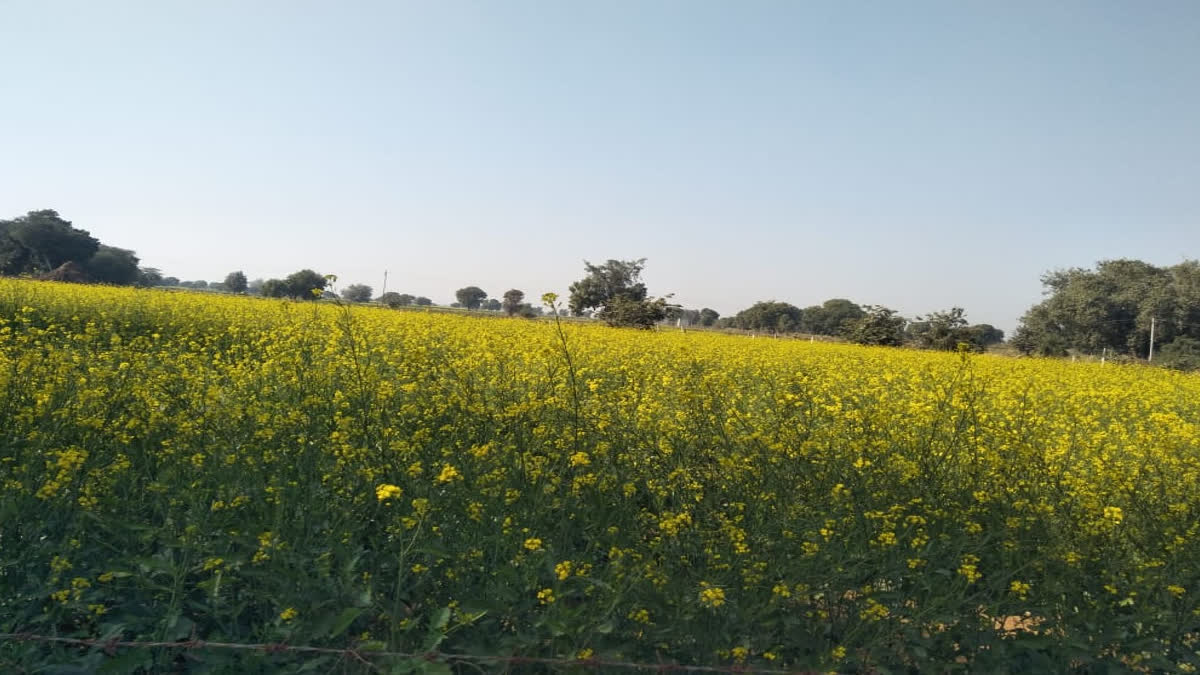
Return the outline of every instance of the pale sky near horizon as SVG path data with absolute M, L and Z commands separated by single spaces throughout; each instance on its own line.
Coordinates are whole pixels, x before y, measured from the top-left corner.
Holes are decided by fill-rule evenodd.
M 765 298 L 807 306 L 835 296 L 890 306 L 910 315 L 962 305 L 969 319 L 1012 330 L 1023 311 L 1041 298 L 1041 273 L 1126 256 L 1165 266 L 1200 256 L 1200 1 L 978 2 L 747 1 L 437 2 L 245 0 L 0 0 L 0 219 L 50 207 L 108 244 L 135 249 L 144 263 L 180 278 L 218 280 L 238 268 L 252 278 L 281 276 L 304 266 L 379 288 L 386 268 L 391 289 L 450 302 L 454 289 L 473 283 L 496 296 L 515 286 L 534 298 L 582 276 L 582 260 L 646 257 L 650 292 L 729 314 Z

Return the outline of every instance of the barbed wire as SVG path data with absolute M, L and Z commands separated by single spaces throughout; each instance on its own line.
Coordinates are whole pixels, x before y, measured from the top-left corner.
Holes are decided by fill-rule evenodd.
M 452 665 L 458 663 L 557 666 L 592 669 L 616 669 L 673 673 L 705 673 L 783 675 L 814 675 L 819 671 L 801 671 L 755 667 L 736 664 L 725 666 L 686 665 L 674 663 L 650 663 L 608 660 L 596 658 L 569 658 L 481 655 L 432 651 L 423 653 L 291 645 L 284 643 L 235 643 L 198 640 L 174 641 L 134 641 L 114 639 L 74 638 L 41 635 L 29 633 L 0 633 L 0 641 L 53 643 L 102 649 L 111 656 L 120 648 L 144 649 L 223 650 L 259 651 L 265 653 L 299 653 L 331 655 L 351 658 L 372 667 L 371 659 L 380 658 L 415 659 Z

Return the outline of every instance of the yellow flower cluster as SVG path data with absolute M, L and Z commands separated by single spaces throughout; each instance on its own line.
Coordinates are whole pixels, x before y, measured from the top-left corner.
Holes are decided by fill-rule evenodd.
M 1200 569 L 1200 377 L 1148 368 L 922 352 L 694 332 L 613 330 L 587 322 L 506 320 L 441 313 L 0 279 L 0 540 L 13 558 L 0 576 L 0 598 L 18 598 L 35 630 L 88 632 L 101 614 L 153 617 L 140 637 L 153 639 L 182 605 L 200 638 L 219 633 L 228 641 L 291 640 L 309 628 L 319 643 L 335 617 L 344 616 L 343 636 L 374 635 L 393 651 L 421 652 L 427 628 L 443 636 L 438 650 L 466 652 L 498 638 L 519 654 L 703 662 L 717 650 L 749 668 L 937 671 L 963 657 L 966 670 L 1002 670 L 1011 645 L 989 650 L 987 640 L 1038 637 L 1038 650 L 1097 644 L 1088 666 L 1193 663 L 1195 595 Z M 1114 636 L 1136 624 L 1152 657 L 1121 648 Z M 1001 629 L 1027 612 L 1029 631 Z

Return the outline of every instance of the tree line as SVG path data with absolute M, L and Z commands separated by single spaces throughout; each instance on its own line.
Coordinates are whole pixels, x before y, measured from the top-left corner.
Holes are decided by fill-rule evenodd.
M 1050 272 L 1042 277 L 1045 298 L 1030 308 L 1022 318 L 1011 342 L 1021 353 L 1046 356 L 1062 356 L 1073 353 L 1129 359 L 1150 359 L 1153 350 L 1153 363 L 1183 370 L 1200 369 L 1200 262 L 1189 260 L 1167 267 L 1159 267 L 1139 260 L 1118 259 L 1101 261 L 1093 269 L 1072 268 Z
M 1050 272 L 1042 277 L 1046 297 L 1027 310 L 1009 344 L 1023 354 L 1047 356 L 1082 354 L 1129 360 L 1154 358 L 1154 363 L 1181 369 L 1200 369 L 1200 261 L 1186 261 L 1164 268 L 1136 260 L 1101 260 L 1094 269 L 1074 268 Z M 584 260 L 584 276 L 570 285 L 568 302 L 560 313 L 597 319 L 613 326 L 648 328 L 666 322 L 785 335 L 822 335 L 857 343 L 948 350 L 968 348 L 977 352 L 1004 341 L 1004 332 L 989 324 L 970 324 L 960 306 L 909 318 L 888 307 L 835 298 L 804 308 L 776 300 L 761 301 L 726 318 L 711 308 L 689 309 L 671 302 L 671 294 L 652 298 L 641 278 L 646 258 L 592 264 Z M 282 278 L 248 280 L 243 271 L 229 272 L 222 281 L 182 280 L 141 265 L 135 251 L 105 244 L 48 208 L 0 222 L 0 274 L 70 282 L 179 287 L 303 300 L 337 297 L 355 303 L 373 302 L 392 308 L 433 305 L 431 298 L 390 291 L 374 298 L 372 286 L 353 283 L 335 295 L 330 287 L 333 278 L 305 268 Z M 525 292 L 513 288 L 494 298 L 477 285 L 457 289 L 451 306 L 531 318 L 545 314 L 542 306 L 525 301 Z
M 801 308 L 786 302 L 772 301 L 759 302 L 729 318 L 717 322 L 718 326 L 777 335 L 798 334 L 827 336 L 865 345 L 906 346 L 925 349 L 956 350 L 965 347 L 974 351 L 981 351 L 1004 340 L 1004 332 L 989 324 L 970 324 L 965 317 L 965 311 L 958 307 L 909 318 L 885 306 L 860 304 L 844 298 L 833 298 L 819 305 Z
M 55 210 L 38 210 L 10 220 L 0 220 L 0 274 L 14 276 L 22 275 L 70 282 L 93 282 L 125 285 L 139 283 L 142 279 L 138 258 L 133 251 L 101 243 L 87 231 L 73 226 L 71 222 L 64 220 Z

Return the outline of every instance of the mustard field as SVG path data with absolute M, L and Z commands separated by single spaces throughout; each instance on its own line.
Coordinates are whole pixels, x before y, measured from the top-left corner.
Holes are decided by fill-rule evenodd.
M 484 317 L 0 279 L 0 633 L 0 672 L 71 666 L 86 672 L 548 672 L 616 661 L 838 672 L 1071 671 L 1194 672 L 1200 658 L 1200 377 L 1148 368 L 898 350 L 688 332 L 637 332 L 585 324 Z M 356 649 L 362 657 L 265 649 L 104 648 L 13 638 L 17 633 L 67 638 L 286 644 Z M 471 657 L 559 657 L 565 664 L 517 665 Z M 401 657 L 391 653 L 464 655 L 463 659 Z

